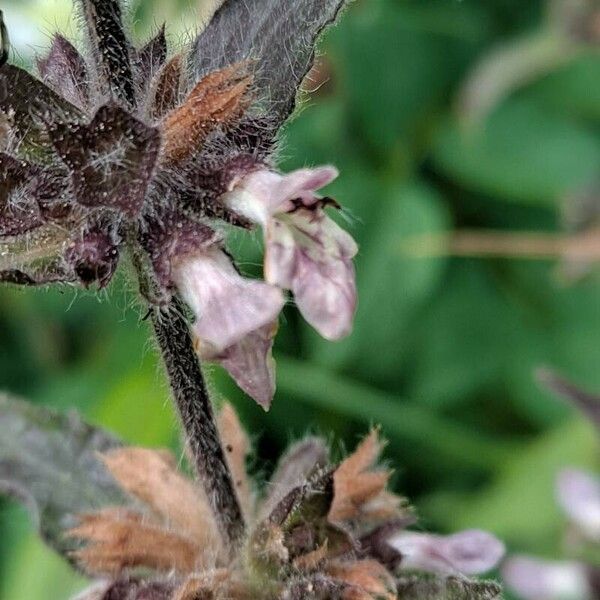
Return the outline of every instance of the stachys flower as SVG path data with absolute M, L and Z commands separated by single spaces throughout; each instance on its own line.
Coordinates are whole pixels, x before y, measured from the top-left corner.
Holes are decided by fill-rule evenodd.
M 8 63 L 7 33 L 3 26 L 0 62 L 0 281 L 31 285 L 57 283 L 108 286 L 125 250 L 132 253 L 142 280 L 143 293 L 152 307 L 162 311 L 179 294 L 191 308 L 195 318 L 194 333 L 203 358 L 220 362 L 246 391 L 267 409 L 275 392 L 271 347 L 284 297 L 282 290 L 291 290 L 303 315 L 326 339 L 337 339 L 349 333 L 357 300 L 352 259 L 358 250 L 352 238 L 325 214 L 324 207 L 338 204 L 315 193 L 338 175 L 332 167 L 279 175 L 272 160 L 279 129 L 295 108 L 297 92 L 312 63 L 316 38 L 337 14 L 344 0 L 300 1 L 284 12 L 277 2 L 227 0 L 189 47 L 169 56 L 164 27 L 144 47 L 135 47 L 124 30 L 120 0 L 77 0 L 87 44 L 83 53 L 61 35 L 55 35 L 49 53 L 37 61 L 37 76 Z M 223 224 L 250 229 L 257 223 L 266 230 L 265 283 L 242 278 L 227 250 Z

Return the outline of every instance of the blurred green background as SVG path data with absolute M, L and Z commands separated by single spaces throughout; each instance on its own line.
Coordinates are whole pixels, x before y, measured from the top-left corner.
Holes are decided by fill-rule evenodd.
M 423 528 L 450 532 L 465 527 L 487 528 L 503 538 L 511 549 L 559 557 L 562 521 L 553 501 L 553 474 L 563 465 L 598 466 L 598 443 L 590 426 L 567 407 L 536 387 L 531 371 L 540 364 L 553 365 L 589 388 L 600 389 L 600 279 L 592 272 L 568 285 L 557 274 L 557 262 L 490 258 L 451 258 L 431 240 L 453 229 L 562 232 L 565 205 L 600 181 L 600 54 L 568 38 L 560 0 L 552 5 L 538 0 L 357 0 L 327 38 L 316 78 L 321 85 L 288 130 L 282 152 L 283 168 L 333 162 L 343 173 L 330 192 L 347 207 L 347 224 L 362 247 L 357 262 L 360 302 L 354 335 L 337 345 L 321 341 L 290 307 L 277 339 L 278 393 L 269 415 L 240 394 L 221 371 L 210 369 L 213 393 L 234 401 L 257 444 L 256 472 L 264 477 L 285 444 L 309 431 L 324 432 L 340 453 L 376 422 L 390 441 L 385 457 L 396 466 L 395 486 L 417 504 Z M 177 446 L 177 428 L 163 377 L 132 289 L 123 273 L 107 292 L 0 289 L 0 387 L 59 409 L 78 408 L 88 419 L 137 444 Z M 35 538 L 23 510 L 9 503 L 0 503 L 0 599 L 37 600 L 65 598 L 82 583 Z M 56 28 L 73 34 L 73 10 L 69 0 L 2 0 L 18 59 L 27 63 L 45 47 Z M 133 24 L 140 42 L 167 18 L 172 46 L 187 38 L 193 22 L 211 7 L 188 0 L 132 0 Z M 235 239 L 230 243 L 246 272 L 258 274 L 261 252 L 257 239 Z

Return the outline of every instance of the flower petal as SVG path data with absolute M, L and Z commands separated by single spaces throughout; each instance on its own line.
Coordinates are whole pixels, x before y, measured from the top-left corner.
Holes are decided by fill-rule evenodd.
M 181 261 L 173 270 L 173 279 L 184 299 L 198 317 L 193 331 L 200 340 L 210 343 L 217 355 L 242 340 L 245 336 L 262 328 L 275 321 L 284 304 L 283 292 L 274 286 L 258 281 L 246 279 L 239 275 L 226 255 L 219 248 L 214 250 L 189 256 Z
M 503 564 L 502 573 L 506 586 L 525 600 L 591 600 L 591 591 L 587 576 L 585 567 L 579 563 L 567 561 L 545 561 L 524 556 L 517 556 L 509 559 Z
M 215 359 L 227 370 L 238 386 L 266 410 L 269 410 L 275 391 L 275 362 L 272 357 L 272 351 L 273 339 L 277 329 L 277 323 L 271 323 L 249 334 L 238 342 L 227 348 Z
M 223 200 L 228 207 L 255 222 L 265 226 L 270 216 L 280 212 L 288 212 L 295 209 L 294 201 L 300 199 L 307 208 L 322 200 L 314 193 L 337 178 L 339 174 L 338 170 L 332 166 L 324 166 L 318 168 L 296 170 L 286 175 L 282 175 L 267 169 L 263 169 L 252 172 L 244 177 L 241 181 L 232 180 L 230 193 L 225 195 Z
M 265 259 L 265 278 L 268 282 L 293 291 L 297 305 L 306 320 L 326 339 L 336 340 L 350 334 L 356 306 L 356 292 L 355 275 L 352 259 L 358 250 L 355 241 L 321 210 L 300 209 L 292 214 L 282 216 L 270 222 L 267 232 L 267 249 Z
M 560 505 L 566 514 L 579 528 L 586 537 L 596 540 L 600 539 L 600 482 L 597 478 L 582 471 L 574 469 L 567 469 L 558 474 L 556 487 L 557 499 Z
M 389 544 L 402 554 L 402 569 L 412 569 L 445 574 L 462 573 L 468 575 L 473 575 L 483 573 L 494 568 L 502 558 L 505 552 L 504 545 L 499 540 L 489 533 L 478 530 L 469 530 L 448 536 L 441 536 L 423 533 L 407 532 L 401 533 L 391 538 Z

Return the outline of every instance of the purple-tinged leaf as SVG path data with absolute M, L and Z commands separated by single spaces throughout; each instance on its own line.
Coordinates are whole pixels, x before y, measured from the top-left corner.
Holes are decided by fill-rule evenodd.
M 5 238 L 0 241 L 0 282 L 12 283 L 22 285 L 41 285 L 49 283 L 68 282 L 73 282 L 77 280 L 75 273 L 65 261 L 64 256 L 70 243 L 69 233 L 63 227 L 52 225 L 45 225 L 26 234 L 15 237 Z
M 137 217 L 143 206 L 148 185 L 153 175 L 160 145 L 160 135 L 157 129 L 149 127 L 131 116 L 117 105 L 112 104 L 101 107 L 88 125 L 72 124 L 55 126 L 48 131 L 57 152 L 69 169 L 74 196 L 79 205 L 93 208 L 102 207 L 112 208 L 130 217 Z
M 278 503 L 293 489 L 309 479 L 322 468 L 326 467 L 329 461 L 329 451 L 326 443 L 323 439 L 316 437 L 310 437 L 293 444 L 280 460 L 275 471 L 268 484 L 268 492 L 261 511 L 263 518 L 267 517 Z
M 120 100 L 132 108 L 136 104 L 134 83 L 131 62 L 133 49 L 126 35 L 122 21 L 121 4 L 119 0 L 79 0 L 87 30 L 89 40 L 96 62 L 101 90 L 111 98 Z
M 49 141 L 46 134 L 47 124 L 51 123 L 80 120 L 83 116 L 79 109 L 68 101 L 54 92 L 47 86 L 24 70 L 12 65 L 4 65 L 0 70 L 0 90 L 5 89 L 7 94 L 0 94 L 0 113 L 7 116 L 12 134 L 16 137 L 15 141 L 19 147 L 19 151 L 25 155 L 38 152 L 49 147 Z
M 42 225 L 44 221 L 34 194 L 39 176 L 39 171 L 26 162 L 16 159 L 6 154 L 0 153 L 0 236 L 13 236 L 25 233 Z
M 208 73 L 239 61 L 253 60 L 255 72 L 255 87 L 259 96 L 267 102 L 268 115 L 272 118 L 272 128 L 278 128 L 290 115 L 294 109 L 299 88 L 313 64 L 316 44 L 324 29 L 334 22 L 346 0 L 226 0 L 196 40 L 190 58 L 190 69 L 196 81 Z
M 176 107 L 179 103 L 182 84 L 182 64 L 183 58 L 181 54 L 177 54 L 170 59 L 161 69 L 154 79 L 150 93 L 150 100 L 149 113 L 154 119 L 159 120 Z
M 46 542 L 65 557 L 74 547 L 74 542 L 65 536 L 64 532 L 76 524 L 76 515 L 110 505 L 123 504 L 127 502 L 120 489 L 105 469 L 97 454 L 119 446 L 119 442 L 108 434 L 84 424 L 74 413 L 64 415 L 21 401 L 0 395 L 0 492 L 11 495 L 25 504 Z
M 550 369 L 542 368 L 537 370 L 536 377 L 539 383 L 545 388 L 557 395 L 568 400 L 573 405 L 577 408 L 600 430 L 600 395 L 591 393 L 583 390 L 577 386 Z
M 142 86 L 151 79 L 160 69 L 166 60 L 168 50 L 164 23 L 156 35 L 144 46 L 138 51 L 135 63 L 138 73 L 137 73 L 139 81 Z
M 86 65 L 84 60 L 75 47 L 65 38 L 57 33 L 53 40 L 51 48 L 47 57 L 38 59 L 37 64 L 42 80 L 56 92 L 60 94 L 71 103 L 81 108 L 85 108 L 89 100 L 89 85 Z

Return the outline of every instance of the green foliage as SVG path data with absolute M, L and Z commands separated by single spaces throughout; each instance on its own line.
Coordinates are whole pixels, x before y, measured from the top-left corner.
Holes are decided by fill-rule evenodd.
M 553 501 L 552 476 L 563 465 L 597 466 L 598 444 L 592 433 L 565 406 L 534 385 L 532 369 L 549 363 L 590 389 L 600 389 L 600 282 L 596 276 L 567 288 L 557 283 L 552 264 L 495 260 L 420 258 L 407 250 L 419 235 L 438 234 L 454 227 L 556 230 L 565 197 L 588 185 L 600 173 L 600 60 L 597 55 L 580 56 L 509 94 L 479 127 L 466 130 L 457 113 L 457 99 L 468 74 L 491 50 L 544 28 L 542 0 L 370 0 L 353 3 L 339 26 L 328 35 L 322 71 L 329 77 L 288 127 L 282 156 L 285 168 L 328 162 L 335 163 L 343 174 L 329 191 L 347 207 L 346 218 L 362 249 L 357 262 L 360 304 L 354 335 L 339 344 L 324 343 L 301 321 L 293 307 L 287 310 L 274 353 L 279 360 L 279 391 L 270 414 L 265 414 L 242 395 L 219 369 L 209 369 L 215 395 L 234 401 L 250 431 L 257 436 L 261 471 L 289 440 L 318 429 L 350 446 L 373 423 L 380 423 L 390 443 L 386 455 L 397 467 L 396 485 L 419 507 L 423 526 L 449 531 L 464 527 L 485 527 L 505 537 L 511 548 L 559 556 L 557 513 Z M 175 422 L 160 369 L 132 294 L 118 282 L 105 297 L 72 292 L 0 290 L 0 387 L 62 410 L 74 405 L 94 422 L 110 428 L 128 441 L 150 445 L 174 445 Z M 6 503 L 0 507 L 0 597 L 20 600 L 67 596 L 74 584 L 30 535 L 22 514 Z M 180 3 L 139 0 L 135 5 L 140 38 Z M 259 244 L 243 243 L 243 270 L 258 274 Z M 20 7 L 31 16 L 39 2 L 9 3 L 8 17 Z M 170 30 L 175 40 L 181 20 Z

